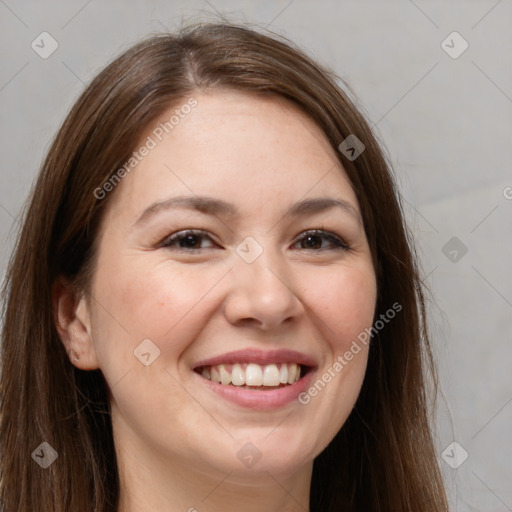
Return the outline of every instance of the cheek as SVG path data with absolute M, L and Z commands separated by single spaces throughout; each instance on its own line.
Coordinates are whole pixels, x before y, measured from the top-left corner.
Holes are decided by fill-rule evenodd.
M 316 321 L 318 331 L 322 333 L 325 351 L 322 366 L 306 391 L 297 397 L 308 412 L 306 421 L 310 421 L 317 434 L 309 439 L 309 451 L 318 454 L 327 446 L 346 421 L 355 404 L 365 377 L 369 346 L 358 341 L 358 336 L 372 325 L 376 300 L 376 281 L 372 266 L 365 264 L 357 266 L 346 264 L 328 272 L 312 274 L 304 293 Z
M 109 285 L 104 286 L 100 285 L 102 276 L 98 275 L 97 297 L 102 306 L 98 312 L 98 333 L 102 338 L 115 341 L 118 350 L 120 343 L 128 345 L 132 352 L 142 340 L 149 338 L 164 352 L 172 352 L 177 354 L 183 350 L 190 339 L 204 327 L 201 320 L 211 311 L 208 305 L 208 293 L 221 279 L 224 272 L 188 268 L 180 269 L 178 265 L 166 262 L 149 265 L 143 261 L 144 256 L 127 262 L 118 261 L 118 269 L 105 280 Z
M 209 315 L 213 314 L 215 307 L 215 286 L 221 286 L 226 269 L 184 268 L 164 262 L 149 266 L 138 258 L 125 262 L 117 261 L 116 266 L 104 264 L 102 273 L 98 273 L 96 296 L 100 305 L 101 328 L 97 331 L 110 340 L 125 338 L 133 350 L 144 338 L 152 339 L 162 350 L 179 352 L 185 349 L 186 340 L 194 339 L 195 335 L 200 333 Z M 310 320 L 317 323 L 318 329 L 330 343 L 332 350 L 338 352 L 361 332 L 372 323 L 376 297 L 376 288 L 373 270 L 370 265 L 346 266 L 317 268 L 309 272 L 301 272 L 296 281 L 301 300 L 308 310 L 306 314 L 312 315 Z M 173 339 L 172 347 L 163 341 Z
M 343 266 L 323 274 L 316 272 L 306 284 L 304 291 L 304 299 L 310 308 L 312 313 L 319 321 L 319 328 L 324 334 L 334 352 L 338 353 L 346 349 L 357 336 L 366 328 L 370 327 L 373 321 L 376 301 L 376 282 L 373 270 L 370 266 Z

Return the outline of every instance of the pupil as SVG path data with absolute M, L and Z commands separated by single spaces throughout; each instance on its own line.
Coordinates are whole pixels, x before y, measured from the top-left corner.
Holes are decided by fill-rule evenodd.
M 319 242 L 315 243 L 314 240 L 318 238 L 314 235 L 309 235 L 305 240 L 309 247 L 317 246 Z M 313 243 L 308 243 L 312 241 L 313 239 Z
M 196 235 L 187 235 L 183 240 L 182 238 L 182 242 L 184 242 L 187 247 L 194 247 L 196 244 Z

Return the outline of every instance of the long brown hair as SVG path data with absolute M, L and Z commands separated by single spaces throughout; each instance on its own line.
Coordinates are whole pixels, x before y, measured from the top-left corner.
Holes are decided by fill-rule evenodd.
M 429 420 L 428 382 L 436 388 L 436 374 L 425 321 L 425 301 L 413 247 L 388 163 L 366 121 L 336 81 L 341 80 L 331 71 L 314 62 L 285 37 L 239 25 L 223 23 L 197 23 L 176 33 L 153 36 L 130 48 L 95 77 L 72 108 L 48 152 L 29 201 L 3 289 L 3 310 L 1 398 L 1 503 L 4 511 L 104 512 L 117 510 L 119 485 L 106 385 L 100 370 L 82 371 L 72 366 L 55 328 L 51 300 L 52 286 L 59 277 L 65 277 L 83 291 L 88 286 L 94 267 L 96 233 L 101 217 L 115 190 L 99 200 L 94 192 L 125 164 L 148 126 L 167 109 L 203 89 L 229 88 L 259 95 L 276 95 L 288 99 L 309 115 L 322 129 L 346 170 L 359 201 L 378 280 L 376 319 L 398 302 L 404 308 L 385 328 L 373 333 L 365 379 L 354 410 L 332 442 L 314 461 L 310 502 L 312 511 L 432 512 L 449 510 L 436 458 Z M 55 449 L 59 458 L 44 470 L 30 456 L 44 440 Z M 365 144 L 365 151 L 353 161 L 337 150 L 340 143 L 352 133 Z

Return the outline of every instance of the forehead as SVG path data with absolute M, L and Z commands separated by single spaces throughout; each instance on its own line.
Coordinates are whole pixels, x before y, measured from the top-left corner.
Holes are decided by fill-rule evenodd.
M 132 219 L 148 204 L 177 195 L 207 195 L 226 199 L 249 212 L 265 204 L 267 209 L 279 204 L 279 209 L 308 195 L 340 194 L 357 208 L 357 202 L 350 183 L 332 147 L 319 126 L 296 106 L 285 99 L 274 96 L 259 96 L 231 91 L 222 90 L 189 95 L 197 102 L 193 108 L 181 109 L 187 102 L 187 98 L 164 113 L 143 133 L 138 146 L 151 145 L 151 149 L 117 187 L 110 215 L 129 215 Z

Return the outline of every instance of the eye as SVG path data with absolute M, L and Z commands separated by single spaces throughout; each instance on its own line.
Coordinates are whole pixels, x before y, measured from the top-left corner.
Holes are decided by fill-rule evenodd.
M 179 250 L 188 250 L 201 249 L 204 247 L 197 247 L 200 245 L 200 241 L 204 239 L 211 239 L 204 231 L 198 230 L 185 230 L 174 234 L 164 240 L 160 245 L 160 247 L 174 248 L 175 247 Z
M 299 244 L 307 244 L 301 247 L 302 249 L 313 250 L 317 252 L 325 250 L 349 250 L 348 245 L 338 236 L 322 230 L 309 230 L 302 235 L 294 245 Z M 201 241 L 206 240 L 212 241 L 211 238 L 205 231 L 188 229 L 178 232 L 166 238 L 160 245 L 160 247 L 169 248 L 174 248 L 178 250 L 193 252 L 206 248 L 213 247 L 213 243 L 206 247 L 201 247 Z M 324 241 L 330 242 L 331 247 L 322 246 Z
M 349 248 L 347 244 L 340 238 L 336 235 L 322 230 L 311 230 L 306 232 L 298 239 L 298 243 L 306 243 L 307 246 L 301 248 L 308 249 L 312 249 L 329 250 L 329 247 L 322 247 L 322 241 L 327 241 L 335 246 L 330 249 L 339 250 L 348 250 Z

